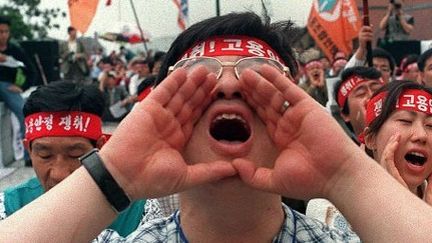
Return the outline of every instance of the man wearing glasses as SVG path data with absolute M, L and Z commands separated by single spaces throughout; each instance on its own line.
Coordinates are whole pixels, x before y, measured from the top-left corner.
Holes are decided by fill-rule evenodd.
M 233 13 L 202 21 L 190 27 L 179 35 L 168 52 L 160 73 L 161 83 L 122 122 L 106 145 L 98 152 L 93 152 L 81 158 L 83 166 L 42 198 L 0 224 L 0 241 L 17 242 L 30 239 L 34 241 L 81 242 L 89 241 L 93 237 L 133 200 L 140 198 L 155 198 L 179 192 L 180 209 L 168 218 L 160 218 L 147 222 L 123 240 L 114 233 L 106 235 L 98 241 L 131 242 L 358 242 L 359 238 L 354 234 L 330 228 L 293 210 L 281 203 L 281 196 L 305 199 L 320 197 L 329 198 L 344 214 L 365 242 L 410 241 L 422 242 L 430 240 L 430 234 L 425 228 L 432 228 L 432 209 L 408 192 L 351 142 L 327 112 L 289 79 L 286 71 L 271 65 L 277 59 L 295 75 L 297 69 L 289 43 L 293 33 L 289 23 L 271 24 L 252 13 Z M 217 61 L 209 61 L 219 67 L 213 69 L 208 65 L 174 68 L 186 58 L 211 55 L 219 53 L 211 57 L 231 66 L 224 67 Z M 242 58 L 265 57 L 270 64 L 261 65 L 260 69 L 241 69 Z M 30 217 L 28 230 L 19 235 L 12 234 Z M 67 207 L 57 202 L 66 194 L 70 202 Z M 66 216 L 84 209 L 86 213 L 70 217 Z M 370 209 L 370 204 L 380 208 L 379 212 Z M 167 76 L 170 65 L 174 71 Z M 424 227 L 411 227 L 415 223 Z

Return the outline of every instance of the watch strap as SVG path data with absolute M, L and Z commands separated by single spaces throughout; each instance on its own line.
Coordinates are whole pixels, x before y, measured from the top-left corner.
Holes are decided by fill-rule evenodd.
M 99 149 L 93 149 L 88 153 L 84 155 L 79 159 L 88 172 L 100 189 L 108 201 L 115 210 L 116 212 L 120 212 L 126 209 L 130 205 L 131 201 L 127 195 L 124 191 L 118 184 L 106 168 L 103 162 L 98 153 Z

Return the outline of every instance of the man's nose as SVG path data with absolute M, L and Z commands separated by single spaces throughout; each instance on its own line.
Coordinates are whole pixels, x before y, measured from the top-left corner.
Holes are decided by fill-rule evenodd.
M 214 96 L 215 99 L 239 99 L 243 98 L 243 94 L 242 94 L 238 79 L 237 79 L 233 68 L 224 68 L 223 72 L 216 85 Z

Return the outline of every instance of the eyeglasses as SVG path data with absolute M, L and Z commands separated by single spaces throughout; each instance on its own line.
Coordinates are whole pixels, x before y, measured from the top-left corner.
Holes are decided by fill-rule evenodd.
M 216 58 L 210 57 L 195 57 L 182 59 L 172 66 L 169 67 L 169 71 L 173 71 L 179 68 L 184 68 L 187 72 L 191 72 L 196 68 L 201 65 L 205 67 L 212 73 L 216 74 L 218 80 L 222 76 L 223 67 L 234 67 L 235 75 L 238 80 L 243 71 L 247 68 L 254 70 L 259 72 L 262 65 L 267 64 L 276 68 L 282 73 L 289 74 L 290 69 L 279 62 L 279 61 L 265 57 L 248 57 L 240 59 L 235 62 L 222 62 Z

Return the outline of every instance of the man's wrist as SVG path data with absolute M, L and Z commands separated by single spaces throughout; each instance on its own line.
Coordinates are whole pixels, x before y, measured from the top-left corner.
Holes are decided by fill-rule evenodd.
M 365 153 L 361 149 L 356 149 L 356 151 L 352 151 L 352 153 L 341 166 L 337 175 L 335 178 L 333 178 L 327 187 L 325 193 L 325 197 L 337 206 L 339 202 L 343 203 L 347 197 L 351 197 L 353 190 L 359 191 L 359 185 L 366 184 L 367 177 L 371 175 L 368 173 L 379 165 Z
M 131 201 L 128 196 L 106 168 L 102 158 L 98 154 L 98 150 L 94 149 L 80 158 L 80 160 L 88 172 L 104 195 L 107 200 L 111 205 L 115 211 L 120 212 L 126 209 L 130 205 Z

